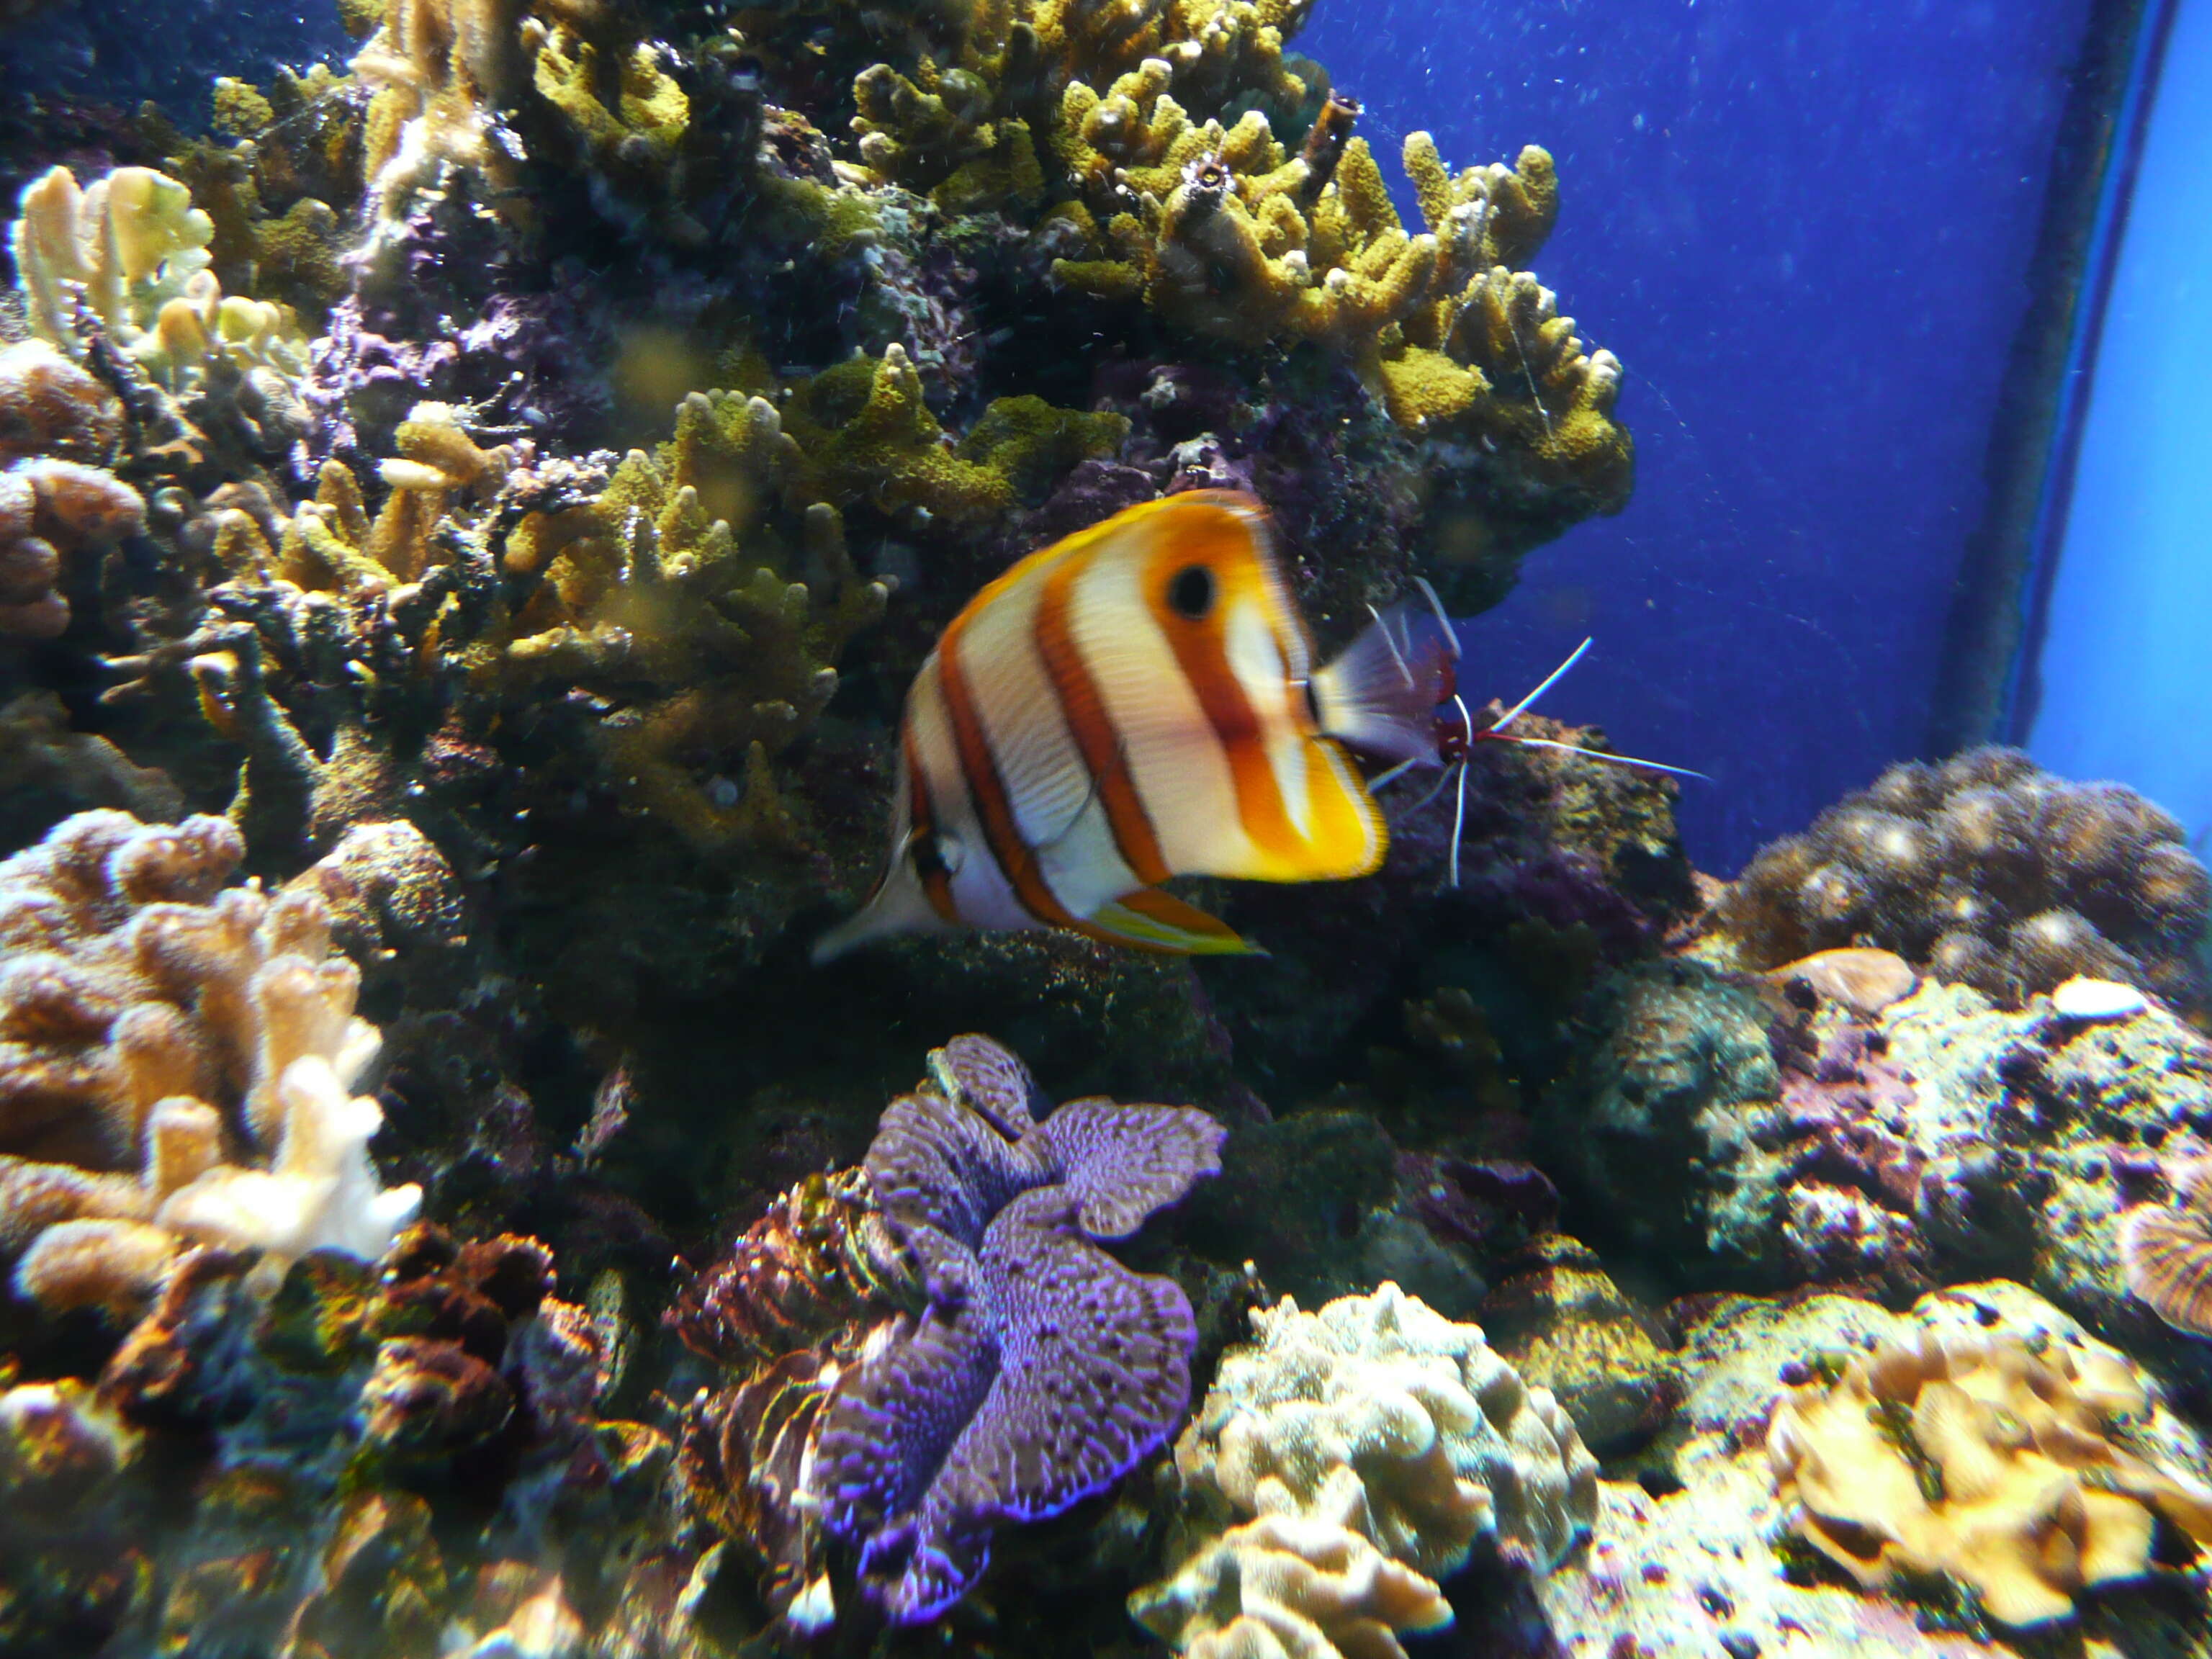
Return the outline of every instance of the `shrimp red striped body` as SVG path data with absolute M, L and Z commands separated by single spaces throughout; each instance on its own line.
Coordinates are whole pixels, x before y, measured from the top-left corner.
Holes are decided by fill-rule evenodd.
M 950 625 L 911 687 L 904 711 L 889 867 L 863 909 L 817 943 L 815 960 L 826 961 L 871 937 L 916 929 L 1060 927 L 1139 948 L 1176 952 L 1236 952 L 1253 948 L 1219 921 L 1159 890 L 1169 878 L 1189 873 L 1281 882 L 1351 878 L 1375 871 L 1389 847 L 1385 821 L 1344 743 L 1387 758 L 1434 759 L 1433 713 L 1445 686 L 1441 647 L 1414 660 L 1379 626 L 1327 668 L 1313 669 L 1311 642 L 1278 568 L 1266 510 L 1243 494 L 1202 490 L 1136 507 L 1027 557 L 979 593 Z

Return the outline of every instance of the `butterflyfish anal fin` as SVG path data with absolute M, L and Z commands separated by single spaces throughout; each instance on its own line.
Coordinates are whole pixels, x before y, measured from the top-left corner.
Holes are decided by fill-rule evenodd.
M 1267 954 L 1214 917 L 1158 889 L 1138 889 L 1102 907 L 1085 920 L 1082 930 L 1115 943 L 1165 953 L 1194 955 Z

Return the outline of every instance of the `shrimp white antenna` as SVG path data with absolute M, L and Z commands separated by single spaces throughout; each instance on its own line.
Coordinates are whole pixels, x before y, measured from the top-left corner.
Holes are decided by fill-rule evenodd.
M 1412 757 L 1400 763 L 1368 781 L 1367 787 L 1370 793 L 1377 792 L 1396 780 L 1418 764 L 1423 763 L 1424 757 Z
M 1457 767 L 1457 797 L 1449 864 L 1449 884 L 1455 889 L 1459 885 L 1460 854 L 1465 813 L 1465 803 L 1468 764 L 1464 756 Z M 1470 748 L 1474 738 L 1471 719 L 1463 699 L 1455 694 L 1453 701 L 1459 709 Z
M 1644 769 L 1710 781 L 1710 775 L 1695 770 L 1633 757 L 1617 755 L 1554 740 L 1508 735 L 1499 740 L 1523 746 L 1544 747 L 1577 755 L 1597 761 Z M 1481 735 L 1486 738 L 1497 733 L 1494 727 Z
M 1548 676 L 1510 709 L 1488 728 L 1486 736 L 1500 732 L 1567 674 L 1591 647 L 1594 641 L 1592 638 L 1586 639 Z
M 1425 599 L 1432 613 L 1443 630 L 1445 638 L 1449 646 L 1452 660 L 1455 662 L 1462 659 L 1462 650 L 1457 634 L 1434 588 L 1425 578 L 1416 576 L 1412 580 Z
M 1366 606 L 1379 636 L 1389 650 L 1400 678 L 1405 685 L 1411 689 L 1415 684 L 1413 674 L 1382 613 L 1370 603 Z

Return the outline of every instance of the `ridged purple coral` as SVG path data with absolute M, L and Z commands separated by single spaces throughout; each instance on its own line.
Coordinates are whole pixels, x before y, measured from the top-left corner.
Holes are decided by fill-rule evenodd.
M 1172 1280 L 1131 1273 L 1093 1242 L 1125 1237 L 1218 1167 L 1223 1127 L 1196 1109 L 1078 1100 L 1036 1121 L 1035 1090 L 1017 1058 L 983 1037 L 963 1037 L 935 1056 L 942 1093 L 900 1097 L 885 1111 L 866 1164 L 883 1213 L 925 1268 L 929 1304 L 918 1321 L 902 1317 L 885 1327 L 836 1388 L 817 1443 L 812 1483 L 831 1534 L 860 1545 L 862 1585 L 896 1623 L 921 1623 L 955 1603 L 984 1571 L 997 1524 L 1046 1518 L 1105 1488 L 1162 1443 L 1188 1407 L 1194 1322 L 1188 1300 Z

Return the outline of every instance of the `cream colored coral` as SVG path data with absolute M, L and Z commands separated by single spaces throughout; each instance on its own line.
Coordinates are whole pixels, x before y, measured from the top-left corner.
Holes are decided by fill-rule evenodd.
M 197 817 L 173 828 L 105 811 L 70 818 L 38 847 L 0 864 L 0 1253 L 16 1255 L 16 1289 L 51 1308 L 95 1303 L 125 1309 L 158 1282 L 179 1241 L 189 1238 L 263 1250 L 274 1263 L 321 1247 L 378 1255 L 420 1202 L 416 1188 L 381 1188 L 365 1150 L 381 1120 L 375 1101 L 349 1092 L 377 1048 L 377 1030 L 353 1013 L 359 970 L 331 951 L 325 877 L 319 871 L 273 896 L 254 884 L 218 891 L 243 854 L 237 832 L 224 820 Z
M 2147 1574 L 2157 1516 L 2202 1542 L 2212 1542 L 2212 1492 L 2130 1448 L 2126 1433 L 2152 1403 L 2142 1376 L 2116 1353 L 2082 1342 L 1924 1328 L 1917 1338 L 1851 1358 L 1832 1383 L 1816 1379 L 1792 1389 L 1776 1410 L 1766 1442 L 1780 1496 L 1793 1506 L 1798 1533 L 1865 1588 L 1882 1588 L 1902 1577 L 1947 1575 L 1973 1589 L 1990 1616 L 2009 1626 L 2029 1626 L 2068 1617 L 2081 1589 Z
M 1176 1469 L 1188 1489 L 1218 1494 L 1241 1513 L 1267 1515 L 1355 1514 L 1358 1528 L 1393 1559 L 1441 1577 L 1463 1564 L 1478 1538 L 1518 1547 L 1542 1571 L 1561 1560 L 1595 1515 L 1596 1464 L 1547 1390 L 1529 1388 L 1486 1345 L 1479 1327 L 1453 1323 L 1387 1282 L 1369 1297 L 1339 1298 L 1315 1314 L 1302 1314 L 1291 1298 L 1252 1316 L 1258 1343 L 1230 1351 L 1199 1415 L 1176 1444 Z
M 214 226 L 183 183 L 149 168 L 121 167 L 82 188 L 68 167 L 55 166 L 25 188 L 10 240 L 33 332 L 74 356 L 84 355 L 78 320 L 86 313 L 155 380 L 174 393 L 193 389 L 218 361 L 241 374 L 285 383 L 262 387 L 264 399 L 284 398 L 307 368 L 307 339 L 289 307 L 241 296 L 225 296 L 209 265 Z
M 1432 1631 L 1449 1625 L 1453 1612 L 1432 1581 L 1382 1555 L 1373 1544 L 1345 1526 L 1323 1520 L 1274 1514 L 1231 1529 L 1170 1578 L 1133 1596 L 1130 1609 L 1139 1623 L 1194 1659 L 1406 1659 L 1395 1632 Z

